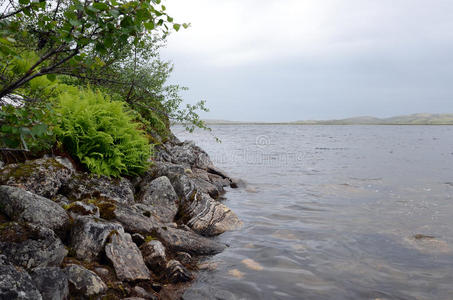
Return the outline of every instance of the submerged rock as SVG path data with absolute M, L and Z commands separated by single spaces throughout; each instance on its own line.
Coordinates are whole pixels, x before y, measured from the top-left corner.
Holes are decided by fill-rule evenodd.
M 69 291 L 67 273 L 65 270 L 56 267 L 46 268 L 37 268 L 33 270 L 30 274 L 35 285 L 38 289 L 45 300 L 63 300 L 67 299 L 69 295 Z
M 77 294 L 81 294 L 82 296 L 89 297 L 97 295 L 102 293 L 106 291 L 107 287 L 100 277 L 93 272 L 81 266 L 72 264 L 66 267 L 71 291 L 71 295 Z
M 169 180 L 166 176 L 162 176 L 155 179 L 148 184 L 142 186 L 140 195 L 138 198 L 138 202 L 151 206 L 155 215 L 159 217 L 162 222 L 172 222 L 177 213 L 178 207 L 178 196 L 175 191 Z
M 2 226 L 0 230 L 0 253 L 6 256 L 8 260 L 16 265 L 21 266 L 27 269 L 33 269 L 39 267 L 46 267 L 59 266 L 67 254 L 67 251 L 59 238 L 55 235 L 53 231 L 47 228 L 31 224 L 20 224 L 13 222 Z
M 115 202 L 124 204 L 133 203 L 134 199 L 134 188 L 131 182 L 124 178 L 109 178 L 105 176 L 94 176 L 84 173 L 72 177 L 62 189 L 62 193 L 73 200 L 80 200 L 92 198 L 115 201 Z
M 71 245 L 77 258 L 86 261 L 91 261 L 97 258 L 103 249 L 108 237 L 112 232 L 123 231 L 123 227 L 120 224 L 108 222 L 94 217 L 85 216 L 77 219 L 72 227 L 71 236 Z
M 58 157 L 54 158 L 43 158 L 29 161 L 19 164 L 11 164 L 4 167 L 0 172 L 0 183 L 6 185 L 19 187 L 44 197 L 51 198 L 56 195 L 61 186 L 67 182 L 75 171 L 70 162 L 65 158 Z
M 189 253 L 195 255 L 210 255 L 217 254 L 223 251 L 226 247 L 225 245 L 217 242 L 213 240 L 200 236 L 190 231 L 188 231 L 170 227 L 163 227 L 156 232 L 166 247 L 176 252 L 180 251 Z
M 36 300 L 42 300 L 42 297 L 39 291 L 35 286 L 31 278 L 27 272 L 21 270 L 6 262 L 2 262 L 0 265 L 0 299 L 10 299 L 27 300 L 31 299 Z
M 119 281 L 128 281 L 145 280 L 150 279 L 150 273 L 144 262 L 142 255 L 136 244 L 132 240 L 131 235 L 121 231 L 110 236 L 110 242 L 105 247 L 105 252 L 107 257 L 112 263 Z
M 58 204 L 48 199 L 20 188 L 9 186 L 0 186 L 0 211 L 1 211 L 15 221 L 24 222 L 28 222 L 44 226 L 55 231 L 63 231 L 69 222 L 69 218 L 65 210 Z
M 195 231 L 203 235 L 210 236 L 217 235 L 230 230 L 235 230 L 241 227 L 242 223 L 238 218 L 235 213 L 230 210 L 227 206 L 214 200 L 206 194 L 202 194 L 198 193 L 192 202 L 186 202 L 182 209 L 187 224 Z

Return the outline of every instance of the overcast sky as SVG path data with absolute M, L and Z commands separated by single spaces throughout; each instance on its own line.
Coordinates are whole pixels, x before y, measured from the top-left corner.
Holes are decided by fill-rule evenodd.
M 453 0 L 190 0 L 171 0 L 166 3 L 168 11 L 178 22 L 191 22 L 190 28 L 171 35 L 161 56 L 174 62 L 175 68 L 171 81 L 189 87 L 189 91 L 183 94 L 186 102 L 193 103 L 204 98 L 210 110 L 203 118 L 248 121 L 290 121 L 306 119 L 327 119 L 366 115 L 381 117 L 421 112 L 442 113 L 453 113 Z

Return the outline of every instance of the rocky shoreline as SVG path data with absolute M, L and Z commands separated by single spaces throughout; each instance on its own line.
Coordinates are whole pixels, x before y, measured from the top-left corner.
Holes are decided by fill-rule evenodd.
M 157 147 L 152 167 L 141 177 L 112 179 L 105 177 L 96 177 L 80 171 L 67 157 L 45 157 L 0 167 L 0 299 L 179 299 L 185 289 L 195 277 L 201 258 L 222 252 L 228 245 L 220 243 L 213 237 L 226 231 L 238 229 L 242 224 L 237 216 L 220 201 L 226 186 L 237 187 L 239 183 L 214 166 L 207 153 L 191 142 L 181 142 L 173 136 L 169 141 Z

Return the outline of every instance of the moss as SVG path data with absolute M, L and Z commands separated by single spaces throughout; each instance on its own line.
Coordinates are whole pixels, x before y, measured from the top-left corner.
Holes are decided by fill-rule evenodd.
M 116 205 L 113 203 L 104 201 L 96 204 L 95 205 L 99 208 L 100 216 L 100 217 L 107 220 L 111 220 L 115 218 L 114 212 L 116 208 Z
M 155 240 L 158 238 L 148 235 L 145 237 L 145 243 L 147 243 L 153 240 Z

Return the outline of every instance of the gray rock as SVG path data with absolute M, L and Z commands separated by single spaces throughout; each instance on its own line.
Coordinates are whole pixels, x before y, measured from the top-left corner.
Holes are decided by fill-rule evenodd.
M 42 158 L 34 160 L 19 164 L 11 164 L 4 167 L 0 172 L 0 183 L 6 185 L 19 187 L 44 197 L 51 198 L 56 195 L 61 186 L 67 182 L 75 171 L 70 162 L 63 158 Z
M 145 298 L 137 297 L 130 297 L 126 298 L 122 298 L 122 300 L 147 300 Z
M 95 260 L 103 249 L 108 237 L 112 232 L 123 231 L 123 228 L 120 224 L 108 222 L 100 219 L 88 216 L 84 216 L 77 219 L 72 227 L 71 236 L 71 246 L 75 252 L 75 256 L 79 259 L 87 261 L 91 261 Z
M 142 246 L 145 242 L 145 237 L 142 235 L 138 233 L 135 233 L 131 235 L 133 241 L 138 247 Z
M 158 230 L 157 234 L 160 238 L 160 239 L 166 247 L 176 252 L 180 251 L 189 253 L 195 255 L 211 255 L 219 253 L 223 251 L 226 247 L 225 245 L 217 242 L 213 240 L 200 236 L 192 232 L 174 228 L 168 227 L 163 227 Z
M 105 252 L 107 257 L 112 263 L 118 279 L 122 281 L 129 281 L 146 280 L 150 279 L 150 274 L 144 262 L 140 251 L 128 233 L 121 232 L 110 235 L 110 242 L 105 247 Z
M 167 263 L 166 268 L 166 277 L 168 281 L 172 283 L 176 283 L 187 282 L 192 280 L 192 276 L 190 272 L 178 261 L 176 260 L 171 260 Z
M 153 273 L 158 274 L 162 273 L 166 265 L 167 261 L 166 253 L 165 252 L 165 248 L 161 242 L 157 240 L 153 240 L 144 244 L 140 247 L 145 263 Z
M 142 187 L 141 193 L 138 198 L 138 202 L 151 206 L 155 215 L 157 215 L 162 222 L 172 222 L 177 212 L 178 208 L 178 197 L 174 189 L 169 180 L 166 176 L 162 176 L 155 179 L 146 185 Z
M 196 176 L 192 176 L 191 180 L 195 185 L 197 191 L 202 193 L 209 194 L 212 198 L 216 199 L 220 197 L 224 192 L 224 190 L 222 186 L 218 186 L 202 178 L 195 175 Z
M 123 225 L 126 232 L 133 233 L 139 233 L 147 235 L 151 234 L 157 230 L 157 229 L 163 225 L 150 213 L 148 215 L 147 211 L 135 208 L 135 205 L 131 208 L 121 207 L 117 207 L 113 213 L 115 219 Z
M 107 287 L 100 277 L 93 272 L 81 266 L 72 264 L 66 267 L 71 290 L 71 295 L 76 294 L 80 294 L 86 297 L 91 297 L 103 293 L 107 290 Z
M 173 163 L 185 165 L 190 167 L 194 167 L 202 169 L 206 169 L 209 166 L 213 164 L 209 157 L 207 153 L 197 146 L 191 141 L 185 141 L 185 142 L 177 144 L 171 146 L 171 157 Z
M 148 292 L 143 288 L 139 286 L 135 286 L 133 289 L 134 292 L 137 296 L 142 298 L 143 299 L 157 299 L 153 294 Z
M 227 206 L 212 199 L 208 194 L 198 193 L 192 202 L 186 201 L 182 208 L 182 213 L 185 217 L 184 220 L 188 226 L 198 233 L 208 236 L 212 236 L 220 234 L 226 231 L 239 229 L 242 225 L 242 223 L 238 218 L 235 213 L 230 210 Z
M 100 215 L 98 207 L 92 204 L 81 202 L 83 201 L 78 201 L 71 203 L 65 207 L 68 213 L 69 212 L 74 219 L 78 215 L 83 215 L 81 216 L 91 215 L 97 217 L 101 216 Z
M 133 203 L 134 199 L 134 188 L 131 182 L 124 178 L 109 178 L 105 176 L 93 176 L 85 173 L 72 177 L 67 184 L 62 187 L 62 193 L 72 200 L 81 200 L 89 198 L 94 198 L 114 201 L 118 203 L 126 204 Z
M 2 169 L 5 165 L 3 161 L 0 161 L 0 169 Z
M 69 295 L 69 291 L 67 273 L 62 269 L 55 267 L 47 267 L 43 268 L 37 268 L 33 270 L 30 274 L 35 285 L 38 289 L 42 295 L 43 299 L 50 300 L 63 300 L 67 299 Z
M 28 273 L 24 271 L 19 269 L 8 263 L 3 262 L 0 266 L 0 299 L 8 300 L 10 299 L 27 300 L 31 299 L 36 300 L 42 300 L 42 296 L 38 290 L 35 286 L 31 278 Z
M 188 253 L 184 252 L 178 252 L 175 254 L 175 258 L 183 264 L 188 265 L 192 264 L 193 260 L 192 256 Z
M 48 199 L 24 190 L 16 187 L 8 186 L 0 186 L 0 210 L 13 220 L 23 222 L 28 222 L 44 226 L 55 231 L 64 231 L 69 223 L 69 218 L 65 210 L 56 203 Z
M 55 235 L 53 231 L 47 228 L 31 224 L 20 224 L 13 222 L 3 226 L 0 230 L 0 253 L 4 254 L 9 260 L 16 265 L 21 266 L 27 269 L 33 269 L 39 267 L 48 267 L 59 266 L 67 254 L 67 251 L 59 238 Z
M 62 207 L 64 207 L 69 204 L 70 204 L 70 202 L 68 198 L 60 194 L 58 194 L 53 197 L 52 198 L 51 200 L 58 204 Z

